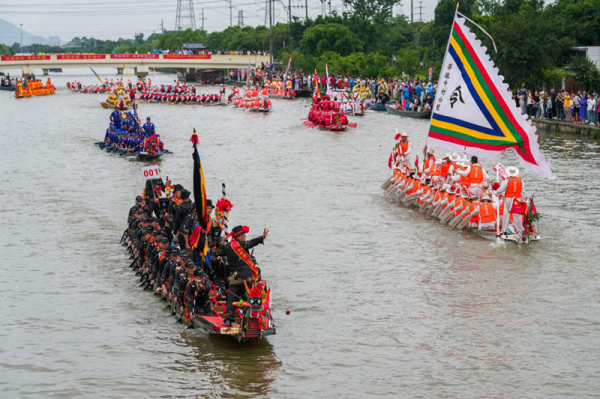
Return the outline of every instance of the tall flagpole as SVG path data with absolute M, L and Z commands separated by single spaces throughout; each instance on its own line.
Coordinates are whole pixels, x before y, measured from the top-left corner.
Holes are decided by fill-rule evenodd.
M 448 56 L 449 48 L 452 36 L 452 33 L 454 29 L 454 23 L 457 17 L 459 4 L 457 4 L 448 40 L 442 65 L 442 69 L 440 70 L 440 74 L 438 78 L 438 85 L 439 87 L 440 78 L 445 71 L 444 67 L 446 64 L 446 60 Z M 428 134 L 426 140 L 426 144 L 424 150 L 425 152 L 427 149 L 427 140 L 429 137 L 429 132 L 431 129 L 431 125 L 435 111 L 435 98 L 432 107 L 432 112 L 430 118 L 430 129 L 428 130 Z

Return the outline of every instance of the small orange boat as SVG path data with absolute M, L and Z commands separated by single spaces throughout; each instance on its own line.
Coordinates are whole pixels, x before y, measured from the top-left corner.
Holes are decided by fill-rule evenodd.
M 25 85 L 23 82 L 18 82 L 15 91 L 15 98 L 22 98 L 34 96 L 38 96 L 54 94 L 55 88 L 51 83 L 50 79 L 47 80 L 46 85 L 43 85 L 42 81 L 38 79 L 31 80 L 25 81 Z

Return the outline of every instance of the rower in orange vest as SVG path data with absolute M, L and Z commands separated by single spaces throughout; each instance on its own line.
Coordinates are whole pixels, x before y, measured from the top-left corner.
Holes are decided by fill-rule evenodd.
M 514 200 L 520 200 L 522 196 L 523 184 L 522 180 L 519 176 L 519 169 L 511 166 L 506 169 L 508 177 L 496 191 L 496 195 L 504 193 L 504 208 L 502 218 L 502 235 L 507 233 L 509 221 L 512 215 L 513 224 L 515 225 L 516 233 L 519 234 L 523 233 L 522 214 L 512 214 L 510 213 Z
M 496 218 L 496 211 L 494 205 L 492 204 L 488 195 L 483 195 L 482 201 L 479 205 L 479 221 L 478 230 L 484 230 L 491 231 L 495 230 Z
M 408 139 L 408 134 L 405 132 L 401 134 L 401 139 L 398 143 L 397 153 L 395 154 L 396 159 L 401 161 L 401 162 L 409 164 L 410 162 L 410 155 L 412 148 Z
M 423 171 L 426 173 L 429 173 L 429 169 L 434 165 L 436 160 L 435 155 L 435 149 L 431 148 L 427 148 L 426 153 L 427 158 L 426 158 Z
M 470 164 L 460 171 L 457 172 L 459 175 L 468 177 L 469 187 L 470 191 L 476 195 L 480 196 L 482 192 L 482 185 L 484 179 L 490 179 L 487 173 L 478 162 L 478 158 L 476 156 L 472 156 L 471 159 Z
M 454 170 L 453 182 L 457 182 L 460 183 L 461 187 L 466 188 L 470 187 L 470 183 L 468 174 L 466 171 L 470 163 L 467 158 L 460 158 L 455 162 L 456 166 Z
M 443 161 L 444 160 L 440 159 L 435 161 L 433 165 L 429 168 L 429 175 L 433 181 L 440 182 L 442 181 L 442 165 Z

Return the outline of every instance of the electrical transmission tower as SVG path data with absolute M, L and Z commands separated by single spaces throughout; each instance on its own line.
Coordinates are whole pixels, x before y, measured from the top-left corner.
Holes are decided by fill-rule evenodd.
M 177 8 L 175 28 L 177 31 L 189 29 L 196 30 L 196 23 L 193 2 L 193 0 L 177 0 Z
M 244 25 L 243 14 L 243 10 L 239 10 L 238 13 L 238 26 L 242 27 L 243 29 Z
M 268 22 L 269 16 L 270 5 L 269 0 L 265 0 L 265 11 L 264 22 L 264 26 L 267 26 Z
M 423 1 L 421 0 L 419 2 L 419 21 L 422 22 L 423 22 L 422 17 L 422 10 L 423 6 L 422 5 Z

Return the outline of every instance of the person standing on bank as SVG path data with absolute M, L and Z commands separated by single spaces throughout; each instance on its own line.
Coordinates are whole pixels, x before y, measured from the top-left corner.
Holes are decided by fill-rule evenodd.
M 246 287 L 244 282 L 251 283 L 258 278 L 258 271 L 252 260 L 248 250 L 260 244 L 264 244 L 264 240 L 268 237 L 269 230 L 264 229 L 263 235 L 250 240 L 246 242 L 246 235 L 249 231 L 249 226 L 237 226 L 231 231 L 232 240 L 225 249 L 228 262 L 230 275 L 229 280 L 229 293 L 227 299 L 227 312 L 226 312 L 223 325 L 230 326 L 235 320 L 235 305 L 232 303 L 241 300 L 246 296 Z

